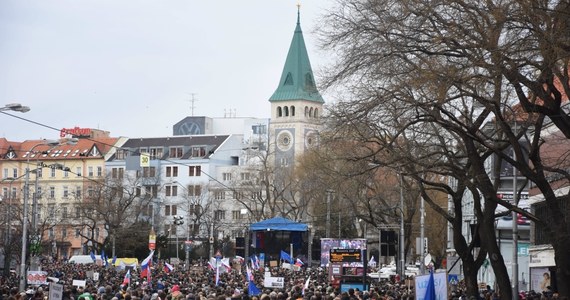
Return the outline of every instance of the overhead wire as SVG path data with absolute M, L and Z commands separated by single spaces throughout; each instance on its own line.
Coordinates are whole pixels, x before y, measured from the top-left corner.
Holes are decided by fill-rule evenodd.
M 8 113 L 4 111 L 0 111 L 0 113 L 19 119 L 26 122 L 59 132 L 61 132 L 61 129 L 45 124 L 25 118 L 21 116 Z M 238 190 L 234 188 L 227 185 L 213 176 L 202 170 L 201 171 L 205 176 L 219 184 L 230 191 L 234 192 L 238 192 Z M 94 139 L 90 137 L 85 137 L 81 139 L 89 140 L 115 149 L 128 150 L 123 148 Z M 160 159 L 162 160 L 176 165 L 185 166 L 192 166 L 188 163 L 184 163 L 168 159 Z M 128 149 L 129 154 L 137 154 L 137 152 L 133 150 Z

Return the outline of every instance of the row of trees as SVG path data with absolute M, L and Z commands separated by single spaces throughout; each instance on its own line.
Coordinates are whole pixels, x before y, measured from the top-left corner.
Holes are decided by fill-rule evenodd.
M 554 173 L 566 186 L 570 179 L 566 157 L 568 147 L 558 147 L 556 153 L 552 153 L 552 144 L 566 144 L 570 134 L 570 119 L 564 107 L 570 93 L 568 65 L 570 45 L 569 1 L 500 1 L 338 0 L 338 6 L 325 14 L 319 33 L 322 44 L 336 59 L 331 69 L 325 70 L 327 88 L 338 91 L 339 99 L 330 109 L 329 130 L 322 138 L 322 145 L 344 145 L 347 150 L 331 154 L 335 159 L 322 166 L 331 174 L 343 174 L 347 178 L 361 177 L 359 180 L 334 182 L 344 190 L 343 184 L 360 184 L 362 193 L 349 195 L 367 211 L 370 222 L 381 222 L 382 216 L 367 202 L 371 199 L 382 202 L 384 192 L 378 193 L 365 177 L 382 172 L 391 172 L 391 178 L 383 181 L 394 183 L 398 175 L 404 176 L 404 184 L 413 185 L 430 206 L 453 226 L 455 247 L 464 264 L 464 272 L 469 295 L 477 295 L 477 272 L 485 258 L 489 257 L 503 299 L 512 299 L 510 279 L 498 246 L 494 228 L 497 207 L 501 206 L 524 215 L 548 231 L 548 240 L 554 248 L 559 292 L 563 295 L 570 295 L 570 247 L 567 206 L 561 204 L 568 201 L 568 194 L 557 194 L 551 177 Z M 541 218 L 497 197 L 500 180 L 501 159 L 515 167 L 544 198 L 548 212 L 548 218 Z M 463 207 L 467 200 L 472 200 L 481 240 L 481 250 L 474 257 L 472 247 L 461 234 Z M 440 207 L 434 197 L 442 194 L 450 198 L 454 204 L 449 211 Z M 407 209 L 416 209 L 411 200 L 406 202 Z M 500 161 L 494 165 L 487 163 L 494 157 Z M 321 147 L 322 151 L 332 151 L 333 147 Z M 514 149 L 515 156 L 509 155 L 508 149 Z M 409 199 L 419 199 L 418 195 L 409 195 Z M 561 134 L 551 134 L 553 128 Z

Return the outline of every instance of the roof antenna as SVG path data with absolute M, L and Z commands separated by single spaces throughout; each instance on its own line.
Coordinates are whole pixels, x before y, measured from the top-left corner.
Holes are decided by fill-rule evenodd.
M 195 97 L 196 93 L 188 93 L 191 95 L 191 99 L 187 101 L 191 102 L 190 108 L 191 112 L 191 116 L 194 116 L 194 110 L 196 106 L 195 107 L 195 102 L 198 101 Z

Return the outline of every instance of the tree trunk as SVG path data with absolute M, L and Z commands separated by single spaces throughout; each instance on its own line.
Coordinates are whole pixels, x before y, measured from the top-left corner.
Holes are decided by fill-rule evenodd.
M 482 245 L 487 249 L 493 271 L 495 275 L 495 279 L 500 291 L 500 298 L 503 299 L 508 300 L 512 299 L 512 292 L 510 278 L 502 255 L 500 249 L 497 244 L 496 232 L 494 226 L 494 208 L 493 210 L 493 214 L 484 218 L 490 219 L 492 220 L 486 220 L 479 225 L 479 233 Z

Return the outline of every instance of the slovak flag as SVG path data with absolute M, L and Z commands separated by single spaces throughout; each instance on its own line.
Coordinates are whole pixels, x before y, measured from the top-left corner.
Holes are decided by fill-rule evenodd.
M 260 268 L 259 261 L 259 259 L 256 254 L 252 259 L 251 257 L 252 269 L 257 270 Z
M 299 267 L 303 266 L 304 264 L 301 259 L 297 258 L 295 262 L 295 265 Z
M 246 266 L 247 280 L 249 281 L 253 281 L 254 279 L 254 277 L 249 267 L 250 266 Z
M 152 259 L 154 252 L 154 250 L 150 252 L 149 256 L 142 261 L 141 266 L 141 271 L 140 276 L 143 277 L 148 276 L 150 273 L 150 268 L 152 263 Z
M 123 285 L 128 285 L 130 282 L 131 277 L 130 270 L 130 268 L 125 275 L 123 282 Z
M 174 269 L 174 267 L 168 263 L 166 261 L 164 264 L 164 271 L 167 273 L 169 273 L 173 271 Z

